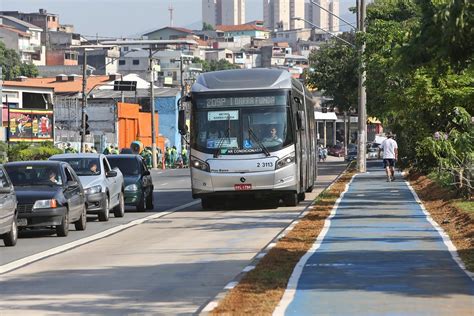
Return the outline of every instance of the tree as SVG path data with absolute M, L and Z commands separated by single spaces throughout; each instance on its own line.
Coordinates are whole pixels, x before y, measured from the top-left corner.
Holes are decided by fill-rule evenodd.
M 212 25 L 205 22 L 203 22 L 203 25 L 202 30 L 205 31 L 214 31 L 214 27 Z
M 3 70 L 3 80 L 11 80 L 16 78 L 19 76 L 35 77 L 38 75 L 38 71 L 35 65 L 23 63 L 21 62 L 20 57 L 15 50 L 6 48 L 5 44 L 2 42 L 0 42 L 0 65 Z
M 212 60 L 208 62 L 197 57 L 193 58 L 193 63 L 198 63 L 202 64 L 202 66 L 203 72 L 216 71 L 220 70 L 235 69 L 240 69 L 240 67 L 231 63 L 224 59 L 222 59 L 218 61 Z
M 357 51 L 352 47 L 338 40 L 333 40 L 319 49 L 312 52 L 309 57 L 309 66 L 311 70 L 305 72 L 307 85 L 322 91 L 324 96 L 332 99 L 331 104 L 338 107 L 342 111 L 347 111 L 352 108 L 353 109 L 357 108 L 358 68 L 358 62 Z M 343 33 L 342 38 L 349 42 L 354 42 L 355 38 L 354 33 Z

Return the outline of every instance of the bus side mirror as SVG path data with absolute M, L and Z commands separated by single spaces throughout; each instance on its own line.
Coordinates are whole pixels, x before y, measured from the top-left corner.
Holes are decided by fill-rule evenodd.
M 299 130 L 304 130 L 306 129 L 305 122 L 305 118 L 304 111 L 297 111 L 297 126 Z
M 187 132 L 186 119 L 186 115 L 185 110 L 179 110 L 178 117 L 178 129 L 180 134 L 182 135 L 186 135 L 188 131 Z

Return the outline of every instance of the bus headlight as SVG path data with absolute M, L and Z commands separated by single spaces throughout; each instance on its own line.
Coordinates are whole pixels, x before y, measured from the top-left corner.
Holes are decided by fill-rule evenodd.
M 191 157 L 190 161 L 192 167 L 203 171 L 210 172 L 210 169 L 209 164 L 201 160 L 194 157 Z
M 277 170 L 291 164 L 295 162 L 295 154 L 294 152 L 280 159 L 276 162 L 276 170 Z

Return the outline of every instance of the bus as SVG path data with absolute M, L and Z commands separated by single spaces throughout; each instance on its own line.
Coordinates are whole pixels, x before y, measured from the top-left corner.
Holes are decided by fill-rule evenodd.
M 312 191 L 317 175 L 316 142 L 314 111 L 314 101 L 311 94 L 300 81 L 293 78 L 289 72 L 279 69 L 243 69 L 211 72 L 201 74 L 193 85 L 190 94 L 182 100 L 191 103 L 190 112 L 190 160 L 192 195 L 195 199 L 200 197 L 203 208 L 213 208 L 219 200 L 234 198 L 269 199 L 277 203 L 281 198 L 287 206 L 295 206 L 305 198 L 305 192 Z M 185 113 L 182 109 L 179 114 L 179 131 L 187 135 L 188 131 L 185 121 Z

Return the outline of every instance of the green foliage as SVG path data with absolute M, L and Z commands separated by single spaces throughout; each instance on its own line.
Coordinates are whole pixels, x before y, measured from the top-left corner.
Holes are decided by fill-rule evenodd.
M 309 63 L 311 71 L 305 71 L 306 83 L 313 88 L 323 91 L 323 95 L 333 99 L 332 104 L 337 106 L 341 111 L 357 108 L 358 66 L 358 61 L 357 52 L 350 46 L 338 40 L 333 40 L 319 49 L 312 52 L 309 57 Z M 352 33 L 346 33 L 341 37 L 350 43 L 355 41 L 355 35 Z
M 4 163 L 7 162 L 7 151 L 8 147 L 6 143 L 4 142 L 0 142 L 0 163 Z
M 198 63 L 202 64 L 203 73 L 204 72 L 216 71 L 221 70 L 236 69 L 240 69 L 240 67 L 231 63 L 224 59 L 222 59 L 218 61 L 212 60 L 209 62 L 201 59 L 197 57 L 193 58 L 193 63 Z
M 464 109 L 456 106 L 451 112 L 447 113 L 448 122 L 445 131 L 437 132 L 432 136 L 424 138 L 420 143 L 417 149 L 418 155 L 426 160 L 431 157 L 437 163 L 439 170 L 451 174 L 452 178 L 451 185 L 457 188 L 462 195 L 468 198 L 471 197 L 474 184 L 473 180 L 474 160 L 474 128 L 472 128 L 471 115 Z
M 15 50 L 6 48 L 4 43 L 0 41 L 0 65 L 3 69 L 3 80 L 11 80 L 16 78 L 19 76 L 35 77 L 39 74 L 37 69 L 35 65 L 22 63 L 19 56 Z
M 32 146 L 30 143 L 23 143 L 11 144 L 9 149 L 8 154 L 9 161 L 15 161 L 38 160 L 44 160 L 48 159 L 51 155 L 63 153 L 61 149 L 57 148 L 50 142 L 43 142 L 45 143 L 36 144 Z
M 212 25 L 205 22 L 203 22 L 203 25 L 202 30 L 205 31 L 214 31 L 214 27 Z

